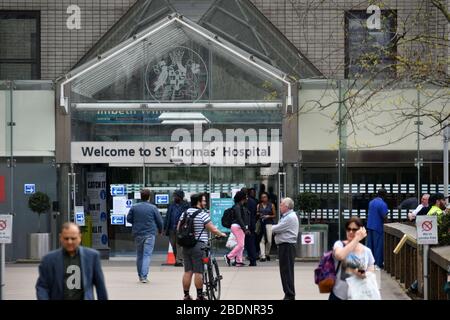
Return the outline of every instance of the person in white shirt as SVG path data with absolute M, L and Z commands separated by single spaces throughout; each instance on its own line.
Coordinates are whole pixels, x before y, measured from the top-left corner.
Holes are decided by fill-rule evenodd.
M 294 210 L 294 201 L 290 198 L 283 198 L 280 204 L 281 217 L 278 224 L 272 226 L 272 231 L 275 236 L 275 242 L 278 247 L 278 253 L 280 273 L 283 290 L 285 295 L 283 300 L 295 300 L 295 292 L 294 269 L 299 224 L 298 216 Z
M 416 219 L 416 217 L 422 209 L 430 207 L 429 206 L 429 200 L 430 194 L 423 194 L 421 200 L 421 202 L 415 210 L 409 212 L 408 215 L 409 220 L 412 221 Z

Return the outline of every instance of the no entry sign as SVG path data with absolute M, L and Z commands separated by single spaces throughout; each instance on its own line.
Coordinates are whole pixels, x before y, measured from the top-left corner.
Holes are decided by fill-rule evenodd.
M 12 242 L 12 215 L 0 215 L 0 243 L 6 243 L 8 244 Z
M 302 244 L 306 245 L 313 244 L 314 244 L 314 235 L 312 234 L 302 234 L 301 236 Z
M 416 216 L 417 239 L 417 244 L 438 244 L 437 220 L 437 216 Z

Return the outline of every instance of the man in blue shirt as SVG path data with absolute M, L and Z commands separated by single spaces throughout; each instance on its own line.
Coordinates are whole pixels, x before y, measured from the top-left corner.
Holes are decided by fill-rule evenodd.
M 135 241 L 137 256 L 137 270 L 140 282 L 147 283 L 148 281 L 147 277 L 154 247 L 157 229 L 160 235 L 162 232 L 163 223 L 162 218 L 156 206 L 148 202 L 150 197 L 150 192 L 147 188 L 140 191 L 142 202 L 133 205 L 127 216 L 127 221 L 132 224 L 132 234 Z
M 183 255 L 182 251 L 182 247 L 177 243 L 176 231 L 178 222 L 182 214 L 189 208 L 189 204 L 184 199 L 184 192 L 181 190 L 175 190 L 173 194 L 174 199 L 173 203 L 169 205 L 164 222 L 164 226 L 165 234 L 169 237 L 169 241 L 173 249 L 176 261 L 174 267 L 183 266 L 182 259 Z
M 386 203 L 384 200 L 386 196 L 386 189 L 379 189 L 377 193 L 377 197 L 370 201 L 368 211 L 368 217 L 367 226 L 368 232 L 367 245 L 371 250 L 373 254 L 375 259 L 375 263 L 378 267 L 383 268 L 384 260 L 383 252 L 384 242 L 384 221 L 386 216 L 388 212 L 388 208 Z

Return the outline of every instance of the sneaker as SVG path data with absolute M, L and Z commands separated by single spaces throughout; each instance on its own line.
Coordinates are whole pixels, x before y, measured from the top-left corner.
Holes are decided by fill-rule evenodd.
M 246 264 L 241 262 L 236 262 L 235 266 L 238 267 L 242 267 L 246 266 Z
M 191 296 L 189 295 L 185 295 L 183 299 L 184 300 L 193 300 Z
M 173 265 L 176 267 L 183 267 L 183 263 L 179 262 L 177 262 Z
M 408 292 L 413 293 L 414 293 L 414 294 L 418 292 L 418 282 L 419 281 L 415 280 L 408 289 Z
M 270 261 L 270 256 L 266 256 L 266 260 L 269 261 Z
M 266 258 L 262 258 L 258 261 L 263 262 L 267 261 L 266 260 Z
M 146 278 L 141 278 L 140 281 L 142 283 L 148 283 L 148 279 Z
M 228 266 L 231 266 L 231 260 L 227 257 L 229 256 L 225 255 L 224 256 L 225 261 Z
M 209 300 L 204 296 L 206 295 L 201 294 L 203 295 L 197 296 L 196 300 Z

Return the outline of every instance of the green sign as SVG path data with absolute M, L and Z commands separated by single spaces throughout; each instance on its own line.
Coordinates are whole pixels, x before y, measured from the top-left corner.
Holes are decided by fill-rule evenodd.
M 230 229 L 223 227 L 221 223 L 221 219 L 225 210 L 233 206 L 234 202 L 232 198 L 214 198 L 212 199 L 211 200 L 211 207 L 210 209 L 211 219 L 213 223 L 216 227 L 223 232 L 230 232 Z

